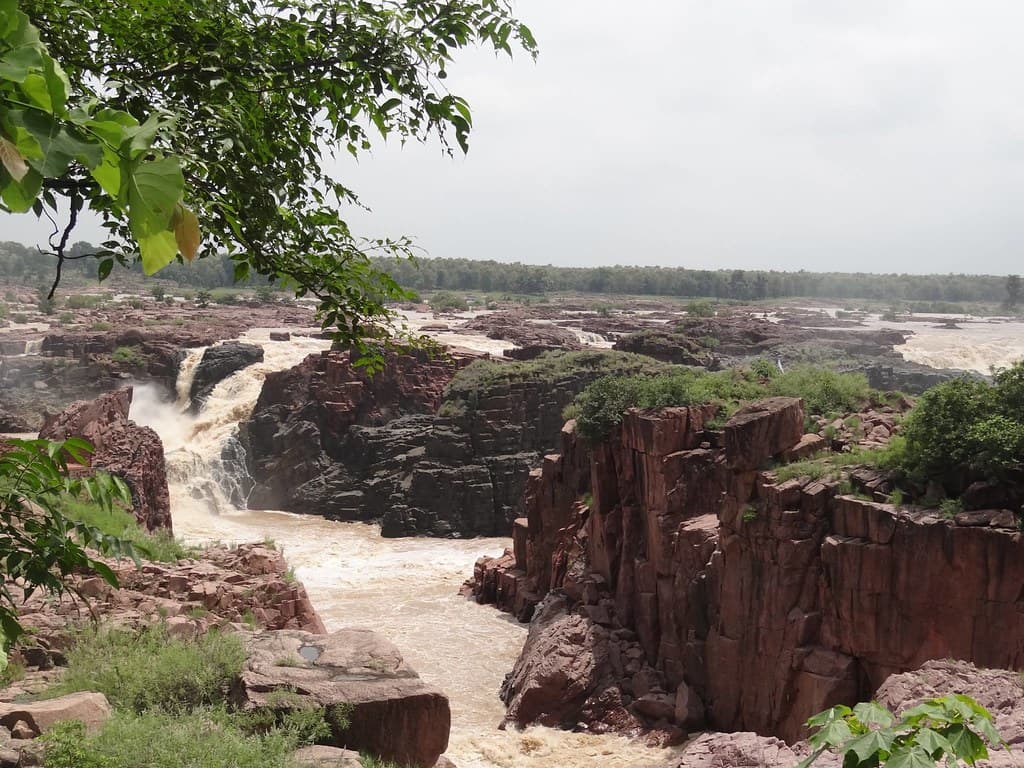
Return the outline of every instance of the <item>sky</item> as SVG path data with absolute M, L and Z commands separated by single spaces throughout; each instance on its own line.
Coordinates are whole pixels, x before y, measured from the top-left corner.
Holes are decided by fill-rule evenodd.
M 1020 194 L 1024 180 L 1024 103 L 1019 80 L 1024 68 L 1024 2 L 1009 0 L 518 0 L 515 12 L 531 27 L 542 51 L 536 63 L 522 53 L 512 60 L 479 50 L 460 53 L 446 83 L 473 106 L 474 127 L 468 156 L 449 158 L 436 145 L 382 143 L 357 162 L 345 155 L 329 166 L 372 210 L 349 214 L 355 231 L 370 236 L 409 234 L 428 255 L 572 266 L 642 264 L 699 268 L 1003 274 L 1021 272 L 1024 232 Z M 0 218 L 0 239 L 30 240 L 37 231 L 24 216 Z M 80 238 L 96 234 L 87 224 Z

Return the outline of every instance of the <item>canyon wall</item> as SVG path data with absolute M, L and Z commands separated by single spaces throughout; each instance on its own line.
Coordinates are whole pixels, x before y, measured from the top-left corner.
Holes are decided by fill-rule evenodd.
M 461 357 L 429 359 L 421 353 L 388 356 L 384 370 L 371 377 L 352 366 L 349 352 L 333 351 L 311 356 L 295 368 L 268 376 L 253 414 L 242 430 L 255 487 L 248 500 L 249 506 L 324 515 L 338 520 L 379 520 L 384 536 L 501 536 L 522 512 L 528 474 L 559 441 L 563 409 L 593 380 L 608 371 L 599 365 L 572 370 L 555 380 L 499 380 L 481 385 L 468 401 L 445 399 L 445 390 L 455 373 L 470 360 Z
M 1024 545 L 1011 510 L 979 510 L 947 519 L 933 511 L 896 507 L 867 498 L 885 485 L 872 471 L 853 472 L 859 495 L 840 495 L 836 482 L 799 478 L 780 483 L 761 467 L 802 443 L 804 418 L 799 400 L 776 398 L 743 408 L 719 431 L 705 429 L 710 413 L 699 407 L 628 413 L 611 439 L 589 450 L 567 425 L 561 454 L 549 455 L 530 478 L 526 516 L 514 522 L 514 551 L 498 561 L 480 560 L 475 577 L 476 595 L 526 619 L 539 603 L 531 638 L 503 690 L 513 722 L 586 722 L 602 730 L 630 715 L 665 728 L 753 731 L 794 741 L 804 736 L 803 721 L 829 705 L 866 699 L 890 674 L 915 669 L 928 659 L 955 658 L 991 667 L 1018 668 L 1024 663 L 1024 617 L 1018 607 L 1024 588 Z M 537 695 L 557 674 L 570 675 L 581 651 L 557 636 L 568 624 L 552 614 L 551 600 L 586 641 L 591 669 L 584 689 L 537 705 Z M 619 715 L 609 718 L 596 704 L 616 700 Z M 553 671 L 558 648 L 574 663 Z M 548 648 L 542 659 L 530 648 Z

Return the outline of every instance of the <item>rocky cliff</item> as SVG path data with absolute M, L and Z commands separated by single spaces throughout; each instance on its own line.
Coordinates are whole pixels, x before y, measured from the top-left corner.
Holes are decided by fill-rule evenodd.
M 558 367 L 559 356 L 528 363 L 548 373 L 524 376 L 502 375 L 519 364 L 494 362 L 495 370 L 464 389 L 446 394 L 446 388 L 467 359 L 428 359 L 422 355 L 389 356 L 385 370 L 370 377 L 352 366 L 348 353 L 333 351 L 310 357 L 294 369 L 269 375 L 252 416 L 243 429 L 256 486 L 249 498 L 250 506 L 326 515 L 341 520 L 380 520 L 384 535 L 485 536 L 501 535 L 521 512 L 528 474 L 558 442 L 563 410 L 592 380 L 613 371 L 611 360 L 636 364 L 633 356 L 610 353 L 577 352 L 564 370 Z
M 154 429 L 138 426 L 129 417 L 133 389 L 125 388 L 101 396 L 94 400 L 76 401 L 58 415 L 46 416 L 39 436 L 44 439 L 61 440 L 73 437 L 83 438 L 91 443 L 94 450 L 90 458 L 90 466 L 120 477 L 128 484 L 132 492 L 133 510 L 138 521 L 147 529 L 171 528 L 170 504 L 162 442 Z
M 696 407 L 629 413 L 611 439 L 589 451 L 570 428 L 563 432 L 563 449 L 531 474 L 526 517 L 514 523 L 515 550 L 500 561 L 478 562 L 475 589 L 481 601 L 493 601 L 524 619 L 542 599 L 530 639 L 503 691 L 513 722 L 588 723 L 596 729 L 615 729 L 630 716 L 666 728 L 752 731 L 793 741 L 802 737 L 805 718 L 833 704 L 866 699 L 890 674 L 915 669 L 928 659 L 955 658 L 993 667 L 1018 668 L 1024 661 L 1024 623 L 1016 606 L 1024 587 L 1024 543 L 1011 510 L 985 510 L 948 519 L 933 511 L 896 507 L 861 496 L 839 494 L 837 483 L 798 478 L 780 484 L 762 466 L 802 441 L 804 415 L 798 400 L 778 398 L 740 410 L 720 433 L 706 429 L 709 412 Z M 870 473 L 853 473 L 863 492 L 878 488 L 878 478 Z M 551 684 L 560 675 L 585 681 L 579 686 Z

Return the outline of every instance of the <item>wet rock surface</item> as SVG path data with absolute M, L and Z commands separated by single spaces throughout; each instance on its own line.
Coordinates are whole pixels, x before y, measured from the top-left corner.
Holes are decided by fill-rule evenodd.
M 154 429 L 139 426 L 128 418 L 133 392 L 131 388 L 125 388 L 89 401 L 77 401 L 59 414 L 46 417 L 39 435 L 43 439 L 60 440 L 75 437 L 90 441 L 94 450 L 89 459 L 90 468 L 121 477 L 131 488 L 133 509 L 136 519 L 148 530 L 171 529 L 170 504 L 162 442 Z
M 260 345 L 229 341 L 207 348 L 195 369 L 189 395 L 191 403 L 190 408 L 193 413 L 198 412 L 217 384 L 236 372 L 256 363 L 264 361 L 264 350 Z

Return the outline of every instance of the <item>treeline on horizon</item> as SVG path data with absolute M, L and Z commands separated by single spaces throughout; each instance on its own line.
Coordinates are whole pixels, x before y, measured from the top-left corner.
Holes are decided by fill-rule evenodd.
M 678 267 L 630 266 L 574 267 L 541 266 L 467 259 L 421 258 L 413 262 L 379 258 L 374 265 L 390 273 L 404 287 L 418 292 L 440 290 L 522 295 L 538 295 L 550 292 L 569 292 L 637 296 L 747 300 L 803 298 L 897 302 L 1006 303 L 1008 298 L 1006 276 L 955 274 L 922 275 L 792 271 L 700 270 Z M 11 241 L 0 243 L 0 278 L 39 286 L 53 279 L 56 261 L 33 248 Z M 203 289 L 233 287 L 233 263 L 226 257 L 202 259 L 190 264 L 173 264 L 159 273 L 158 278 L 185 287 Z M 68 286 L 96 281 L 97 260 L 88 255 L 96 250 L 89 243 L 77 242 L 68 252 L 76 258 L 63 266 Z M 116 269 L 111 278 L 115 283 L 124 270 Z M 130 271 L 141 276 L 138 265 Z

